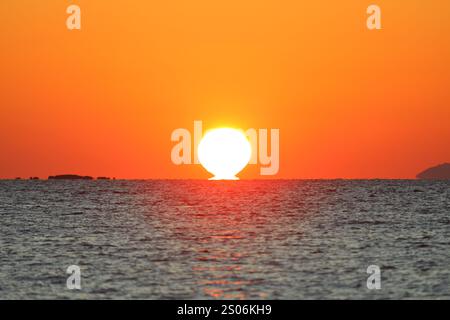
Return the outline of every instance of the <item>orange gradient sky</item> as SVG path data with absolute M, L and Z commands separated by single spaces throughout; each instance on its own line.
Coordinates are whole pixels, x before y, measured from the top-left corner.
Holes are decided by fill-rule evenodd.
M 316 1 L 280 0 L 243 0 L 95 1 L 79 0 L 13 1 L 0 1 L 0 178 L 39 176 L 67 173 L 124 178 L 206 178 L 210 176 L 200 165 L 176 166 L 170 160 L 172 130 L 183 127 L 192 130 L 193 120 L 202 120 L 205 129 L 224 125 L 243 128 L 280 128 L 280 170 L 278 175 L 265 178 L 413 178 L 421 169 L 450 160 L 450 4 L 449 0 L 371 1 L 356 0 Z M 65 24 L 67 5 L 78 4 L 82 11 L 82 31 L 68 31 Z M 382 31 L 366 30 L 366 8 L 374 2 L 382 8 Z M 244 178 L 260 178 L 258 166 L 248 166 L 240 176 Z

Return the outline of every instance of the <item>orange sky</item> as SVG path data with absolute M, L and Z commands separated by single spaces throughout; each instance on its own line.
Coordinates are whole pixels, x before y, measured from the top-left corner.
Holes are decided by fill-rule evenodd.
M 210 176 L 199 166 L 174 166 L 170 159 L 172 129 L 184 127 L 192 130 L 193 120 L 202 120 L 205 129 L 225 125 L 244 128 L 280 128 L 280 170 L 278 175 L 269 178 L 411 178 L 424 168 L 450 160 L 450 2 L 446 0 L 373 1 L 353 0 L 326 1 L 270 0 L 246 0 L 92 1 L 82 0 L 10 1 L 0 1 L 0 178 L 39 176 L 67 173 L 124 178 L 205 178 Z M 383 31 L 370 31 L 365 28 L 366 8 L 371 2 L 381 6 Z M 70 31 L 65 27 L 66 9 L 70 3 L 78 4 L 82 11 L 82 31 Z M 246 178 L 258 178 L 258 167 L 250 166 L 240 176 Z

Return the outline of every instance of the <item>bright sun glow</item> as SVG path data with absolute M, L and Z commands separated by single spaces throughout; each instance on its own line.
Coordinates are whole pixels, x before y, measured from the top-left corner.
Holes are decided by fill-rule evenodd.
M 199 161 L 206 170 L 214 175 L 213 180 L 237 180 L 236 174 L 240 172 L 248 163 L 250 161 L 251 153 L 251 146 L 244 133 L 239 130 L 228 128 L 219 128 L 207 132 L 199 143 L 198 150 L 198 157 Z

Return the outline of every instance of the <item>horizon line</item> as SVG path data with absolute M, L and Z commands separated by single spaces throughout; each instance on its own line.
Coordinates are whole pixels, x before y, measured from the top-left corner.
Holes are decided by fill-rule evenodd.
M 61 180 L 65 181 L 70 180 L 80 181 L 78 180 L 87 181 L 147 181 L 156 180 L 160 181 L 162 180 L 185 181 L 209 181 L 208 178 L 116 178 L 118 177 L 104 179 L 100 179 L 95 177 L 91 177 L 90 179 L 56 179 L 42 178 L 35 176 L 27 178 L 18 177 L 14 178 L 0 178 L 0 180 L 7 181 L 11 180 L 18 181 L 48 181 Z M 334 180 L 450 180 L 448 179 L 427 179 L 414 177 L 410 178 L 382 178 L 378 177 L 374 178 L 364 178 L 366 177 L 358 178 L 301 178 L 295 177 L 297 178 L 241 178 L 237 180 L 231 180 L 234 181 L 266 181 L 289 180 L 306 180 L 312 181 L 323 180 L 327 181 Z M 230 181 L 228 180 L 216 180 L 219 181 Z

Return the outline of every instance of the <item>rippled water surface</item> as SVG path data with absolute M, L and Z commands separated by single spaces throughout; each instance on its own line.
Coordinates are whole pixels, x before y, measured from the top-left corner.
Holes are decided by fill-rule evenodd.
M 0 299 L 25 298 L 93 298 L 182 299 L 205 298 L 253 299 L 376 298 L 450 298 L 450 182 L 402 181 L 301 181 L 115 181 L 0 181 Z M 78 291 L 66 289 L 66 270 L 69 265 L 80 265 L 82 289 Z M 381 290 L 368 290 L 366 285 L 368 265 L 378 265 L 381 269 Z

